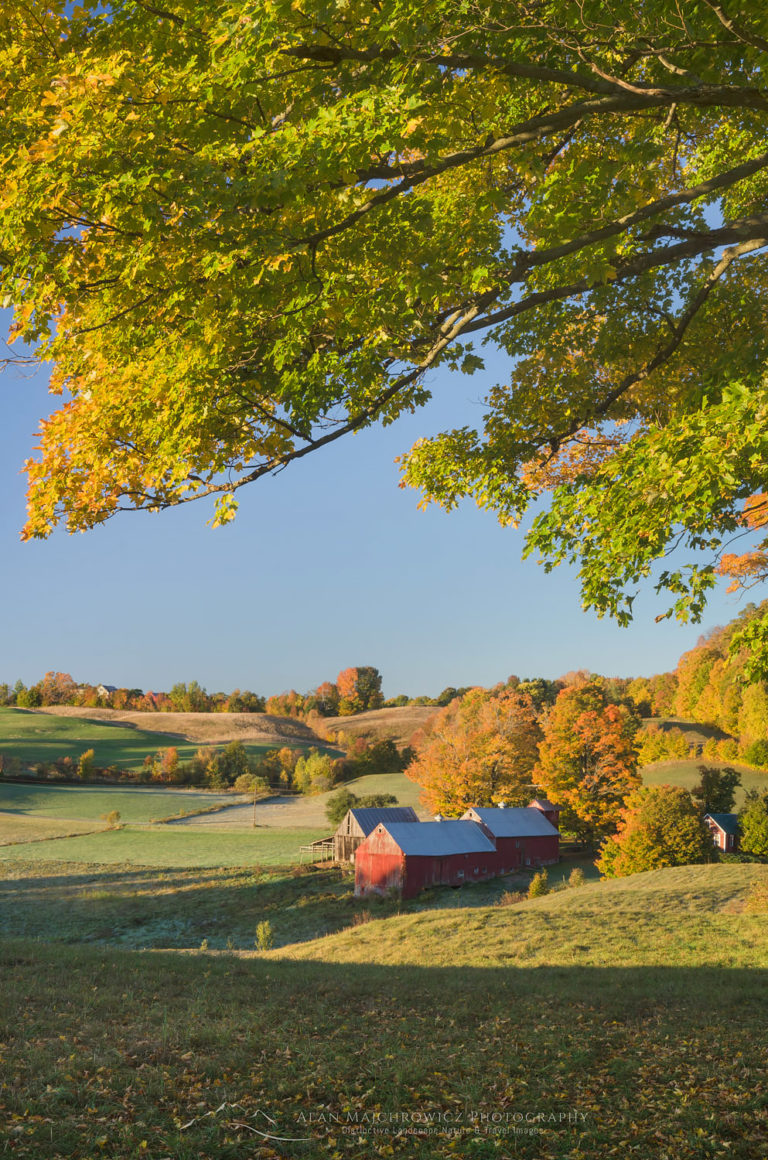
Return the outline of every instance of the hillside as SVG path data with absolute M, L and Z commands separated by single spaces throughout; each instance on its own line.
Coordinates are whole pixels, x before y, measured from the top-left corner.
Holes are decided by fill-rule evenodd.
M 165 734 L 191 742 L 204 743 L 221 743 L 237 740 L 279 746 L 298 743 L 303 745 L 322 744 L 316 734 L 303 721 L 261 713 L 191 713 L 161 712 L 155 713 L 105 708 L 83 708 L 75 706 L 50 706 L 27 711 L 40 714 L 70 717 L 139 729 L 145 732 Z
M 651 717 L 643 720 L 641 724 L 641 729 L 657 729 L 664 733 L 674 730 L 679 730 L 691 746 L 701 747 L 709 739 L 724 740 L 731 736 L 717 726 L 709 725 L 674 717 Z
M 439 711 L 439 707 L 431 706 L 404 706 L 374 710 L 351 716 L 323 718 L 323 727 L 334 732 L 342 732 L 349 738 L 365 737 L 374 740 L 392 740 L 400 748 L 409 745 L 415 732 L 423 728 L 428 720 Z
M 746 793 L 750 791 L 765 792 L 768 788 L 768 772 L 753 769 L 738 762 L 706 761 L 701 758 L 687 760 L 670 759 L 647 764 L 641 770 L 643 785 L 670 784 L 680 786 L 690 791 L 701 781 L 699 767 L 704 764 L 718 768 L 735 768 L 741 777 L 741 785 L 735 790 L 735 809 L 739 810 L 743 806 Z
M 83 708 L 75 706 L 49 706 L 24 712 L 93 721 L 101 725 L 113 725 L 142 730 L 146 733 L 157 733 L 199 744 L 219 744 L 234 740 L 272 746 L 322 746 L 326 744 L 306 722 L 294 718 L 262 713 L 207 713 L 145 712 L 104 708 Z M 374 740 L 391 739 L 400 747 L 408 745 L 412 737 L 437 711 L 433 706 L 405 706 L 375 710 L 352 716 L 323 718 L 323 728 L 335 732 L 340 731 L 350 738 L 364 737 Z
M 768 867 L 745 864 L 716 864 L 665 869 L 616 880 L 599 881 L 508 906 L 485 907 L 450 913 L 436 909 L 364 924 L 353 929 L 271 955 L 326 962 L 406 966 L 428 962 L 434 966 L 499 967 L 581 966 L 586 967 L 699 966 L 758 967 L 768 963 L 768 925 L 765 914 L 745 914 L 744 901 L 753 880 L 768 881 Z

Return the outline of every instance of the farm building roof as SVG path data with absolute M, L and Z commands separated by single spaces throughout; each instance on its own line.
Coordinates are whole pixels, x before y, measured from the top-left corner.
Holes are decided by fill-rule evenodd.
M 383 822 L 384 828 L 405 855 L 429 855 L 440 856 L 453 854 L 495 852 L 495 846 L 475 821 L 449 819 L 440 821 L 422 822 L 417 825 Z
M 534 837 L 555 835 L 559 832 L 537 807 L 504 808 L 496 807 L 473 807 L 465 813 L 464 818 L 473 818 L 482 822 L 495 837 Z
M 530 803 L 530 807 L 534 807 L 545 810 L 550 810 L 559 811 L 563 808 L 545 798 L 536 797 Z
M 372 832 L 378 824 L 391 822 L 405 824 L 411 824 L 420 820 L 412 807 L 366 807 L 364 808 L 353 808 L 350 812 L 366 836 Z
M 725 834 L 738 835 L 738 815 L 731 813 L 707 813 L 705 817 L 711 819 Z

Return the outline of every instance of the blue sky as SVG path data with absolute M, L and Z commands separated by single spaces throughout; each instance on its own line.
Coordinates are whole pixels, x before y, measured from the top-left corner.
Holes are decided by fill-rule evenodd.
M 52 409 L 43 374 L 28 377 L 9 370 L 0 376 L 0 552 L 4 621 L 0 659 L 0 680 L 33 682 L 49 669 L 68 671 L 78 681 L 158 689 L 195 678 L 211 692 L 241 687 L 267 694 L 293 687 L 305 691 L 353 664 L 373 664 L 383 673 L 385 694 L 435 694 L 448 684 L 492 684 L 511 675 L 555 677 L 575 667 L 613 675 L 651 674 L 671 668 L 706 628 L 729 621 L 743 604 L 720 589 L 700 626 L 653 622 L 660 607 L 650 588 L 636 604 L 637 622 L 626 630 L 581 610 L 576 574 L 563 567 L 548 575 L 532 561 L 521 562 L 522 533 L 500 528 L 493 517 L 468 504 L 455 513 L 417 510 L 418 494 L 400 489 L 394 458 L 422 434 L 480 420 L 482 394 L 493 375 L 465 378 L 437 371 L 431 382 L 435 401 L 426 409 L 384 430 L 370 430 L 343 441 L 240 493 L 241 509 L 233 525 L 214 531 L 205 525 L 212 511 L 204 502 L 156 515 L 126 512 L 95 531 L 71 536 L 60 530 L 49 541 L 21 544 L 25 482 L 20 470 L 33 445 L 37 421 Z

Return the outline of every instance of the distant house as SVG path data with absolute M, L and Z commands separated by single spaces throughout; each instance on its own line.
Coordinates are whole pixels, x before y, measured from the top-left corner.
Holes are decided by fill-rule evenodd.
M 334 860 L 342 862 L 352 861 L 359 846 L 380 823 L 398 823 L 407 824 L 418 823 L 419 819 L 412 807 L 366 807 L 350 809 L 342 820 L 333 836 Z
M 738 824 L 738 815 L 731 813 L 707 813 L 704 819 L 710 830 L 715 846 L 725 852 L 731 852 L 737 850 L 739 833 Z
M 461 820 L 437 820 L 432 822 L 402 823 L 392 822 L 380 823 L 358 847 L 355 856 L 355 892 L 358 896 L 395 890 L 404 898 L 415 897 L 421 890 L 434 885 L 461 885 L 468 881 L 479 881 L 497 876 L 497 852 L 493 842 L 476 822 Z
M 522 867 L 540 867 L 559 862 L 559 831 L 545 815 L 539 806 L 533 805 L 521 808 L 508 808 L 502 805 L 497 807 L 473 807 L 466 811 L 462 818 L 478 822 L 487 834 L 494 840 L 499 857 L 500 873 L 506 873 Z M 560 807 L 552 807 L 556 812 Z
M 100 684 L 96 689 L 96 691 L 99 697 L 105 698 L 117 690 L 116 686 Z

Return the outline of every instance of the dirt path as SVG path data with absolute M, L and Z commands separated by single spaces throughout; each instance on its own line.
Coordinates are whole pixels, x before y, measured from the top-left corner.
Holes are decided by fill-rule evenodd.
M 324 813 L 326 794 L 315 798 L 307 797 L 275 796 L 258 802 L 255 811 L 257 827 L 300 828 L 322 827 L 331 830 Z M 254 817 L 254 808 L 252 804 L 239 804 L 226 807 L 214 813 L 172 820 L 164 824 L 171 826 L 184 826 L 211 829 L 252 829 Z

